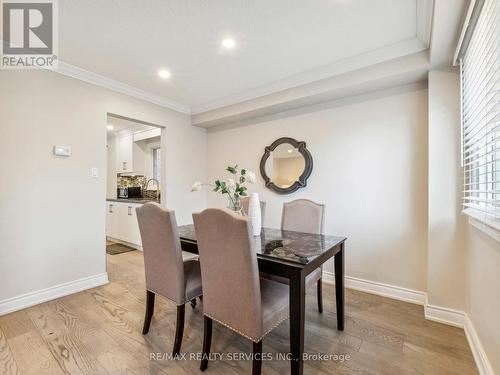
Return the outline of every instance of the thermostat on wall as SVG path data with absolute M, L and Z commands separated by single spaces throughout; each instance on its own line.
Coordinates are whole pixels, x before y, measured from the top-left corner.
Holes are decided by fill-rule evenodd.
M 58 156 L 69 157 L 71 154 L 71 147 L 69 146 L 65 146 L 57 145 L 55 146 L 54 147 L 54 155 Z

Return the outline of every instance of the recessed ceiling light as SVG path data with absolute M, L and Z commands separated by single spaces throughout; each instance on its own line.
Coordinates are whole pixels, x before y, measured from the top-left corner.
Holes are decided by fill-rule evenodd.
M 171 73 L 167 70 L 163 69 L 158 71 L 158 76 L 163 79 L 169 79 L 171 77 Z
M 111 131 L 115 128 L 114 127 L 113 125 L 107 125 L 107 130 Z
M 222 42 L 222 46 L 227 49 L 231 49 L 235 47 L 236 45 L 236 41 L 232 38 L 225 38 Z

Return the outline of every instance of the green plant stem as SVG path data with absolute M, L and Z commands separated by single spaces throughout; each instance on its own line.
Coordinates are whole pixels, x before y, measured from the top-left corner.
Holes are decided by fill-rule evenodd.
M 233 207 L 236 207 L 235 204 L 234 200 L 232 198 L 232 193 L 231 195 L 229 190 L 228 189 L 228 193 L 226 193 L 229 197 L 230 200 Z

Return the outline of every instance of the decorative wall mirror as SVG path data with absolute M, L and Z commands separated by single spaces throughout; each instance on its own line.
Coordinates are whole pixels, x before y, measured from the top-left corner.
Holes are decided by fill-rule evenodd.
M 260 172 L 265 181 L 266 187 L 280 194 L 289 194 L 307 185 L 307 180 L 312 172 L 313 164 L 312 156 L 306 147 L 306 143 L 302 141 L 298 141 L 292 138 L 284 137 L 276 140 L 269 146 L 265 147 L 265 151 L 260 164 Z

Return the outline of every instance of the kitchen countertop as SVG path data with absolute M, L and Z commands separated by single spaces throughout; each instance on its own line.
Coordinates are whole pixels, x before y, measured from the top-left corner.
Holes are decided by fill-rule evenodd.
M 149 202 L 161 203 L 158 200 L 145 198 L 107 198 L 106 201 L 111 202 L 127 203 L 142 204 Z

